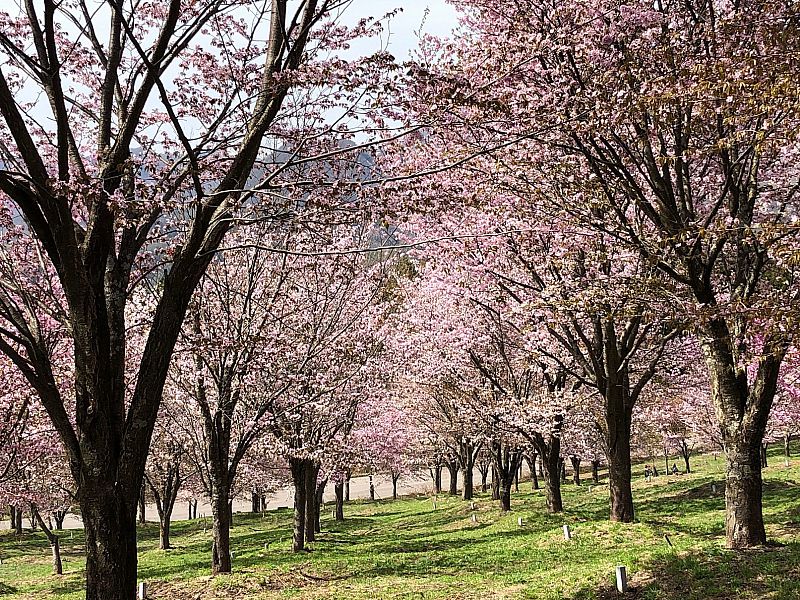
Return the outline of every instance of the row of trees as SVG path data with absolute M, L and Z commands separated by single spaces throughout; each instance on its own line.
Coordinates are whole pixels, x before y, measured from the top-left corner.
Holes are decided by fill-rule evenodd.
M 2 443 L 11 449 L 0 462 L 8 497 L 36 480 L 38 439 L 59 473 L 57 507 L 76 501 L 86 529 L 87 599 L 134 598 L 136 578 L 136 508 L 145 486 L 155 498 L 164 524 L 187 477 L 211 500 L 214 516 L 213 571 L 229 571 L 230 500 L 245 489 L 260 496 L 286 471 L 295 485 L 295 550 L 316 536 L 321 490 L 330 479 L 342 498 L 346 476 L 359 461 L 399 474 L 398 445 L 434 469 L 464 470 L 466 497 L 473 487 L 471 465 L 494 472 L 500 504 L 509 509 L 511 482 L 524 458 L 541 463 L 550 511 L 561 510 L 558 473 L 564 457 L 608 463 L 611 519 L 632 521 L 631 451 L 637 437 L 682 436 L 686 423 L 704 423 L 726 456 L 726 537 L 732 549 L 764 544 L 760 457 L 769 427 L 786 436 L 796 421 L 795 335 L 798 183 L 797 6 L 768 0 L 463 1 L 461 25 L 450 39 L 424 38 L 415 62 L 400 70 L 386 51 L 348 61 L 341 58 L 353 40 L 381 32 L 381 20 L 365 19 L 348 28 L 336 22 L 348 1 L 212 0 L 139 4 L 40 1 L 0 15 L 0 236 L 0 351 L 3 355 Z M 405 257 L 375 249 L 400 238 L 415 249 Z

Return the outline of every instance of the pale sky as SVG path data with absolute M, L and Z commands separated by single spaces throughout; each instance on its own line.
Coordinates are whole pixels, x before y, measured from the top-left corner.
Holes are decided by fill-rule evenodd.
M 418 41 L 416 35 L 425 19 L 422 32 L 434 35 L 447 36 L 456 25 L 456 12 L 453 6 L 444 0 L 355 0 L 347 10 L 345 22 L 354 22 L 366 15 L 381 16 L 397 8 L 403 8 L 402 12 L 392 19 L 389 30 L 389 45 L 387 49 L 400 61 L 407 59 L 410 53 L 417 45 Z M 358 52 L 364 53 L 371 48 L 359 48 Z M 425 18 L 425 9 L 429 9 L 429 15 Z M 374 47 L 376 41 L 366 42 Z

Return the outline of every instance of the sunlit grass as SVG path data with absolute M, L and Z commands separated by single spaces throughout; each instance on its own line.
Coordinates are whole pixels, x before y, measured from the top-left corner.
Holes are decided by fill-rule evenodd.
M 284 509 L 260 515 L 236 515 L 233 533 L 234 575 L 209 578 L 211 534 L 208 519 L 173 524 L 173 551 L 157 550 L 157 528 L 150 523 L 140 530 L 140 578 L 149 582 L 152 598 L 354 599 L 381 598 L 488 598 L 581 599 L 618 597 L 613 589 L 614 565 L 626 564 L 636 598 L 671 600 L 716 598 L 775 599 L 800 598 L 800 486 L 800 459 L 787 469 L 776 455 L 765 472 L 765 516 L 770 537 L 783 545 L 739 554 L 724 549 L 723 461 L 704 456 L 692 460 L 696 473 L 645 481 L 638 466 L 634 486 L 638 522 L 627 526 L 607 522 L 608 498 L 605 486 L 564 485 L 564 515 L 547 516 L 542 492 L 530 492 L 530 482 L 520 483 L 521 492 L 512 497 L 512 513 L 503 515 L 485 493 L 477 495 L 477 522 L 471 521 L 470 503 L 440 495 L 435 510 L 429 497 L 347 505 L 345 523 L 331 521 L 329 508 L 323 512 L 323 532 L 308 553 L 291 554 L 291 511 Z M 0 599 L 82 598 L 82 532 L 63 532 L 65 577 L 50 576 L 50 549 L 43 535 L 27 533 L 19 540 L 9 531 L 0 535 Z M 571 524 L 573 540 L 563 540 L 562 524 Z M 524 527 L 518 527 L 517 518 L 524 518 Z

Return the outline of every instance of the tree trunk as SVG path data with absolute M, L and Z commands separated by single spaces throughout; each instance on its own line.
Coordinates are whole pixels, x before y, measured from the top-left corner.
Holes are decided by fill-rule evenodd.
M 768 462 L 767 453 L 768 445 L 764 442 L 761 446 L 760 457 L 761 455 L 761 468 L 769 467 L 768 466 Z
M 160 519 L 159 536 L 159 549 L 166 550 L 171 548 L 170 541 L 171 516 L 165 516 Z
M 126 500 L 122 491 L 114 480 L 106 481 L 86 477 L 79 499 L 84 526 L 86 555 L 86 600 L 127 600 L 135 598 L 137 578 L 136 514 L 137 510 L 137 499 L 135 494 Z
M 22 510 L 18 508 L 16 509 L 16 513 L 15 532 L 17 536 L 22 535 L 23 531 L 23 517 Z
M 324 491 L 326 487 L 328 479 L 326 478 L 317 484 L 315 492 L 315 513 L 314 517 L 315 533 L 321 533 L 321 511 L 323 504 Z
M 730 547 L 741 548 L 766 544 L 762 510 L 762 483 L 760 457 L 761 443 L 749 443 L 742 442 L 736 443 L 732 441 L 726 444 L 726 532 Z
M 306 461 L 298 458 L 290 458 L 289 463 L 294 486 L 294 513 L 293 536 L 293 543 L 292 548 L 293 552 L 299 552 L 305 549 L 305 522 L 306 500 Z
M 260 495 L 255 491 L 251 491 L 251 512 L 255 513 L 259 512 L 260 504 Z
M 305 470 L 305 497 L 306 501 L 305 516 L 305 538 L 306 542 L 311 542 L 316 540 L 316 524 L 315 520 L 316 510 L 316 491 L 317 475 L 319 471 L 319 466 L 312 461 L 307 460 Z
M 458 495 L 458 478 L 459 464 L 457 460 L 453 461 L 449 461 L 447 464 L 449 475 L 449 490 L 448 494 L 452 496 Z
M 145 490 L 145 486 L 143 482 L 139 497 L 138 504 L 138 520 L 140 524 L 146 523 L 146 511 Z
M 55 522 L 57 530 L 62 530 L 66 514 L 66 510 L 58 509 L 53 514 L 53 518 Z
M 599 460 L 591 460 L 592 474 L 592 480 L 595 485 L 599 483 Z
M 789 464 L 790 452 L 790 446 L 791 436 L 788 432 L 784 436 L 784 446 L 785 464 L 788 468 Z
M 442 466 L 439 464 L 437 464 L 429 469 L 432 477 L 434 488 L 434 494 L 439 495 L 442 490 L 442 480 L 441 476 L 442 472 Z
M 368 479 L 369 485 L 369 496 L 371 501 L 375 501 L 375 490 L 373 480 L 373 476 L 369 475 Z
M 15 506 L 11 506 L 9 507 L 10 523 L 10 529 L 15 531 L 16 527 L 16 508 Z
M 346 478 L 344 484 L 344 501 L 349 502 L 350 500 L 350 486 L 351 472 L 348 468 L 346 475 Z
M 615 386 L 610 385 L 605 397 L 606 440 L 607 458 L 609 478 L 610 502 L 610 521 L 627 523 L 634 521 L 634 511 L 631 486 L 631 419 L 633 404 L 627 397 L 627 386 L 621 383 Z
M 532 490 L 539 490 L 539 481 L 536 470 L 537 466 L 537 451 L 533 451 L 526 455 L 525 459 L 528 465 L 530 475 L 532 484 Z
M 570 455 L 570 459 L 573 470 L 573 481 L 575 485 L 581 485 L 580 476 L 580 465 L 581 461 L 580 457 L 574 456 L 575 455 L 571 456 Z
M 397 494 L 397 486 L 400 475 L 398 472 L 398 474 L 392 473 L 392 484 L 393 488 L 392 493 L 393 500 L 397 500 L 398 495 Z
M 51 546 L 53 575 L 63 575 L 63 569 L 60 551 L 60 544 L 59 537 L 51 532 L 52 531 L 45 523 L 36 507 L 32 505 L 31 510 L 32 518 L 38 521 L 42 530 L 45 534 Z
M 340 482 L 335 484 L 335 521 L 343 521 L 344 519 L 343 511 L 344 497 L 344 482 Z
M 489 469 L 487 464 L 485 468 L 479 467 L 479 470 L 481 478 L 481 491 L 485 493 L 488 488 L 488 477 Z
M 232 517 L 227 486 L 220 482 L 215 488 L 212 494 L 212 533 L 213 537 L 212 546 L 212 575 L 231 573 L 230 540 L 230 530 Z
M 470 500 L 474 498 L 473 467 L 471 461 L 469 461 L 469 466 L 463 469 L 463 479 L 462 500 Z
M 562 457 L 562 459 L 559 459 L 559 468 L 561 476 L 561 483 L 565 483 L 567 479 L 566 472 L 566 466 L 565 462 Z
M 500 500 L 500 484 L 498 472 L 497 468 L 493 464 L 492 469 L 492 500 Z
M 519 492 L 519 482 L 521 469 L 521 465 L 520 467 L 518 467 L 514 474 L 514 490 L 515 492 Z

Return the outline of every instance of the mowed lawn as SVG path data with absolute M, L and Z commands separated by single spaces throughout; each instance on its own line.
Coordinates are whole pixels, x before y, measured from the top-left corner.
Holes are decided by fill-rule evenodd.
M 462 500 L 439 495 L 435 509 L 431 498 L 422 496 L 394 501 L 358 502 L 347 505 L 345 523 L 332 522 L 329 505 L 323 513 L 322 532 L 309 553 L 291 554 L 291 512 L 285 509 L 260 515 L 235 515 L 233 575 L 209 578 L 211 534 L 208 519 L 175 523 L 172 538 L 175 549 L 166 552 L 157 550 L 157 527 L 151 523 L 140 530 L 140 578 L 150 584 L 150 598 L 208 600 L 214 598 L 297 599 L 438 598 L 448 599 L 509 598 L 562 599 L 620 598 L 613 586 L 615 565 L 626 565 L 632 589 L 625 597 L 648 599 L 800 599 L 800 458 L 788 469 L 776 453 L 765 472 L 765 519 L 774 547 L 741 553 L 724 550 L 723 461 L 706 455 L 693 460 L 697 473 L 644 481 L 641 466 L 636 466 L 634 488 L 638 522 L 627 526 L 608 523 L 606 486 L 564 484 L 564 515 L 547 516 L 542 491 L 532 492 L 526 480 L 512 499 L 512 513 L 503 515 L 485 493 L 477 495 L 475 512 Z M 27 533 L 20 539 L 7 530 L 0 537 L 0 599 L 82 598 L 82 531 L 62 532 L 66 575 L 50 576 L 50 549 L 43 535 Z M 561 527 L 569 523 L 575 537 L 565 542 Z

